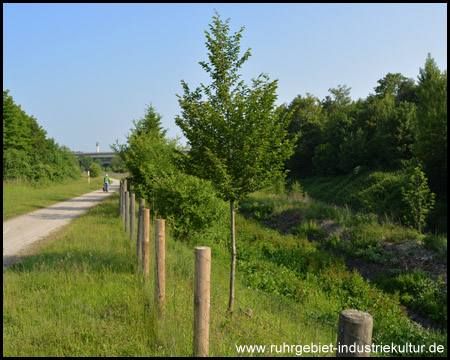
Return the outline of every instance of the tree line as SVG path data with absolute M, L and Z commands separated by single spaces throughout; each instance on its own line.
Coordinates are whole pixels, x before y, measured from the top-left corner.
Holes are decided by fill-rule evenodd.
M 52 138 L 47 138 L 47 133 L 38 123 L 35 117 L 29 115 L 22 109 L 20 105 L 15 104 L 13 99 L 8 90 L 3 90 L 3 180 L 18 179 L 34 182 L 51 181 L 61 181 L 68 178 L 76 179 L 80 177 L 80 171 L 77 160 L 67 147 L 61 146 Z
M 369 94 L 366 98 L 353 101 L 349 95 L 351 89 L 345 85 L 329 89 L 330 95 L 321 100 L 308 93 L 304 96 L 299 95 L 289 104 L 282 105 L 284 113 L 293 113 L 288 129 L 290 137 L 299 136 L 293 156 L 288 159 L 285 164 L 291 178 L 298 179 L 313 177 L 338 177 L 350 174 L 367 173 L 376 171 L 389 173 L 396 172 L 398 180 L 395 193 L 405 195 L 391 202 L 391 208 L 380 209 L 379 215 L 390 213 L 393 208 L 392 214 L 413 225 L 418 222 L 411 218 L 423 217 L 434 205 L 434 193 L 436 197 L 436 210 L 431 214 L 433 218 L 433 227 L 446 232 L 447 166 L 447 71 L 441 71 L 429 53 L 424 66 L 420 68 L 417 82 L 398 73 L 389 73 L 378 81 L 373 93 Z M 392 187 L 378 192 L 384 196 L 389 197 Z M 409 180 L 416 183 L 415 187 L 404 183 Z M 428 200 L 423 202 L 425 194 Z M 369 210 L 361 206 L 361 210 Z M 422 220 L 417 227 L 421 227 Z
M 288 130 L 291 137 L 300 134 L 294 154 L 285 164 L 292 177 L 331 176 L 346 174 L 355 170 L 365 168 L 389 171 L 403 168 L 412 164 L 420 165 L 429 180 L 430 186 L 433 191 L 440 194 L 446 194 L 447 188 L 447 71 L 441 71 L 429 53 L 424 67 L 419 70 L 418 82 L 406 77 L 399 73 L 389 73 L 378 81 L 374 94 L 370 94 L 364 99 L 353 101 L 349 95 L 351 89 L 345 85 L 329 89 L 330 95 L 321 100 L 308 93 L 304 96 L 298 95 L 290 104 L 282 106 L 284 112 L 294 112 Z

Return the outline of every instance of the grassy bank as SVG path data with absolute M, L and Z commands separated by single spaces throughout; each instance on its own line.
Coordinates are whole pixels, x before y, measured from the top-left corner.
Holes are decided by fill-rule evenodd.
M 170 235 L 170 224 L 167 224 L 166 249 L 166 310 L 164 319 L 158 317 L 153 300 L 153 275 L 145 284 L 136 272 L 135 246 L 125 234 L 118 212 L 118 194 L 114 194 L 52 237 L 52 242 L 38 253 L 30 256 L 3 272 L 3 356 L 192 356 L 194 246 L 210 246 L 212 250 L 210 344 L 210 356 L 249 356 L 251 352 L 238 353 L 236 345 L 265 345 L 268 354 L 271 345 L 294 344 L 327 344 L 336 342 L 336 326 L 339 312 L 347 308 L 355 308 L 370 312 L 374 318 L 373 342 L 379 343 L 446 344 L 446 335 L 424 330 L 410 322 L 399 303 L 398 295 L 387 294 L 368 283 L 357 273 L 347 271 L 341 260 L 304 237 L 287 236 L 263 226 L 257 221 L 237 216 L 238 253 L 235 313 L 232 319 L 226 316 L 229 276 L 228 219 L 206 232 L 195 234 L 189 244 L 174 240 Z M 297 353 L 272 352 L 269 355 L 301 355 Z M 331 352 L 316 355 L 331 356 Z M 151 276 L 155 265 L 151 262 Z
M 88 185 L 87 175 L 83 174 L 81 178 L 77 180 L 68 180 L 62 183 L 42 183 L 34 185 L 20 181 L 13 181 L 3 182 L 3 221 L 53 204 L 58 202 L 67 200 L 80 195 L 93 191 L 102 187 L 103 177 L 92 178 Z
M 289 194 L 285 196 L 276 196 L 259 192 L 241 203 L 241 211 L 247 216 L 266 226 L 267 231 L 277 230 L 279 234 L 261 248 L 266 257 L 297 271 L 300 276 L 311 275 L 319 271 L 321 278 L 330 269 L 335 272 L 335 277 L 339 278 L 337 255 L 347 263 L 359 263 L 358 272 L 369 274 L 364 268 L 369 268 L 371 277 L 380 274 L 373 279 L 379 288 L 394 295 L 393 300 L 399 299 L 401 303 L 429 317 L 446 329 L 447 320 L 446 289 L 446 282 L 421 269 L 446 269 L 446 251 L 428 249 L 423 237 L 415 231 L 387 222 L 380 223 L 375 216 L 352 213 L 348 209 L 324 204 L 299 194 Z M 365 298 L 351 296 L 352 292 L 363 291 L 366 286 L 362 281 L 360 286 L 350 291 L 347 301 L 352 298 L 360 305 L 372 307 L 371 313 L 377 314 L 377 308 L 370 305 Z M 404 269 L 405 251 L 392 251 L 396 248 L 406 249 L 416 252 L 407 254 L 409 268 Z M 352 274 L 356 285 L 358 275 Z M 386 316 L 380 312 L 379 316 L 387 320 Z M 350 301 L 346 306 L 357 306 Z M 290 290 L 291 296 L 299 296 Z M 442 238 L 444 243 L 446 248 L 446 238 Z M 343 294 L 342 288 L 338 290 Z M 284 240 L 280 238 L 281 233 Z
M 390 172 L 376 171 L 370 171 L 366 168 L 358 172 L 352 172 L 346 175 L 327 177 L 314 177 L 299 179 L 298 181 L 307 193 L 317 200 L 321 200 L 330 204 L 335 204 L 341 206 L 347 205 L 353 210 L 368 213 L 373 213 L 381 217 L 386 217 L 398 223 L 404 223 L 405 216 L 410 216 L 407 210 L 407 205 L 403 198 L 401 188 L 407 185 L 408 175 L 405 171 L 399 170 Z M 427 217 L 427 226 L 426 230 L 433 233 L 447 234 L 447 201 L 446 196 L 437 193 L 436 202 Z M 296 179 L 291 179 L 290 182 L 295 183 Z

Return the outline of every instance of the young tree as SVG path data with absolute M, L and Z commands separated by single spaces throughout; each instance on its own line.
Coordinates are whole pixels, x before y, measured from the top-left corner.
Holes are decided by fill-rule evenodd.
M 240 57 L 240 41 L 244 27 L 233 35 L 229 35 L 229 19 L 223 22 L 216 10 L 209 32 L 205 30 L 209 62 L 198 62 L 210 75 L 213 81 L 209 86 L 202 85 L 192 92 L 185 82 L 181 81 L 184 91 L 184 96 L 178 96 L 183 115 L 176 117 L 176 122 L 188 140 L 190 148 L 187 160 L 189 171 L 198 176 L 211 181 L 222 198 L 229 202 L 231 218 L 231 254 L 230 293 L 228 311 L 232 316 L 234 300 L 234 286 L 236 259 L 235 232 L 235 206 L 237 202 L 251 192 L 269 185 L 282 171 L 284 162 L 292 153 L 296 138 L 287 139 L 287 127 L 290 120 L 290 115 L 280 116 L 280 110 L 275 108 L 277 80 L 270 82 L 267 75 L 262 74 L 256 79 L 252 79 L 253 85 L 251 89 L 241 81 L 238 71 L 251 54 L 249 49 Z M 202 99 L 202 92 L 206 95 L 206 99 Z
M 413 147 L 413 154 L 423 165 L 423 169 L 429 180 L 431 188 L 439 194 L 447 194 L 447 70 L 441 72 L 433 58 L 428 54 L 424 68 L 420 69 L 417 93 L 418 97 L 418 102 L 415 123 L 415 139 Z
M 415 167 L 413 170 L 408 183 L 406 187 L 402 187 L 402 193 L 404 200 L 410 207 L 410 217 L 412 221 L 405 217 L 408 222 L 416 227 L 420 234 L 427 223 L 425 222 L 428 212 L 434 207 L 435 198 L 435 194 L 431 192 L 428 186 L 426 177 L 419 167 Z
M 119 144 L 117 140 L 115 144 L 111 145 L 111 149 L 116 152 L 118 158 L 126 169 L 131 173 L 129 180 L 134 186 L 137 196 L 150 198 L 153 192 L 153 186 L 158 177 L 169 173 L 173 173 L 172 159 L 174 155 L 175 141 L 171 141 L 165 138 L 166 130 L 162 128 L 161 123 L 162 117 L 151 104 L 146 110 L 144 117 L 137 120 L 132 121 L 134 128 L 130 129 L 131 134 L 127 135 L 127 144 Z

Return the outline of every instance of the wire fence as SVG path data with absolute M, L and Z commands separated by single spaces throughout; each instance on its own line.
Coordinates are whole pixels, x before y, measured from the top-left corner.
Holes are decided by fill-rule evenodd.
M 332 321 L 323 319 L 319 311 L 304 311 L 289 303 L 266 293 L 252 286 L 244 279 L 239 276 L 235 276 L 234 310 L 232 316 L 228 310 L 229 294 L 230 269 L 221 264 L 212 257 L 211 261 L 203 257 L 203 261 L 210 261 L 210 281 L 200 276 L 195 279 L 194 268 L 194 250 L 181 241 L 167 241 L 165 245 L 165 300 L 163 312 L 157 308 L 155 299 L 151 297 L 155 292 L 154 272 L 156 268 L 153 241 L 155 234 L 153 225 L 150 232 L 150 276 L 146 277 L 141 270 L 145 306 L 150 328 L 154 329 L 154 345 L 167 356 L 193 356 L 193 343 L 194 293 L 195 281 L 206 281 L 210 287 L 210 299 L 205 299 L 197 295 L 197 299 L 206 302 L 210 307 L 210 316 L 206 318 L 202 316 L 209 326 L 209 356 L 216 356 L 336 356 L 339 339 L 346 339 L 346 344 L 353 343 L 359 347 L 373 345 L 346 329 L 338 320 Z M 124 209 L 120 204 L 121 215 Z M 141 260 L 137 259 L 139 269 Z
M 369 344 L 343 329 L 338 329 L 337 320 L 334 324 L 319 318 L 320 314 L 312 315 L 290 305 L 249 285 L 243 278 L 236 276 L 235 291 L 235 309 L 232 317 L 228 312 L 230 270 L 213 260 L 211 262 L 211 277 L 209 281 L 201 277 L 198 278 L 210 284 L 211 293 L 209 301 L 204 299 L 210 305 L 211 317 L 207 320 L 210 328 L 209 355 L 214 356 L 297 356 L 302 354 L 312 356 L 334 356 L 338 331 L 342 331 L 362 344 Z M 194 251 L 181 242 L 166 242 L 166 297 L 165 318 L 163 322 L 158 323 L 160 334 L 164 334 L 165 342 L 169 354 L 180 354 L 193 347 L 192 332 L 193 306 L 195 278 L 194 273 Z M 151 294 L 154 288 L 154 280 L 151 275 L 145 285 L 145 292 Z M 150 269 L 155 269 L 154 257 L 151 257 Z M 305 344 L 311 345 L 307 351 L 299 349 Z M 318 346 L 333 344 L 325 348 Z M 153 301 L 148 294 L 148 302 Z

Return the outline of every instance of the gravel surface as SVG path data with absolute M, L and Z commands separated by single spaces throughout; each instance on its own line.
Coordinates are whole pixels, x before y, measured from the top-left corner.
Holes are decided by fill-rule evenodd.
M 119 180 L 115 179 L 111 179 L 109 192 L 104 192 L 101 188 L 92 192 L 49 206 L 3 222 L 3 265 L 8 266 L 14 259 L 18 255 L 27 250 L 31 245 L 39 240 L 44 238 L 54 231 L 69 223 L 73 219 L 82 214 L 118 190 L 119 186 Z

